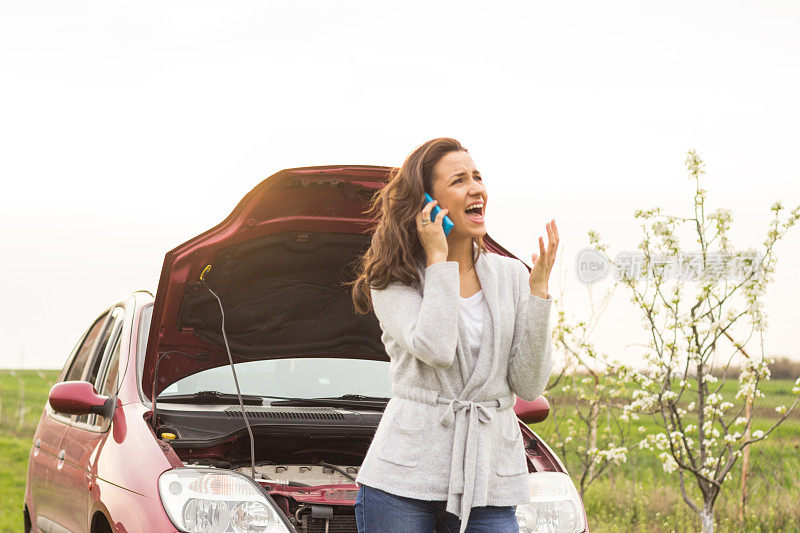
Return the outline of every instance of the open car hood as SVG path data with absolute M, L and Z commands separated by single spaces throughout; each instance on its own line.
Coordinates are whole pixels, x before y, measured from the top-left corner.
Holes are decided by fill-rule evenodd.
M 222 223 L 166 253 L 157 291 L 142 376 L 142 388 L 151 398 L 178 380 L 203 370 L 229 364 L 222 333 L 219 303 L 201 280 L 204 270 L 206 283 L 220 298 L 225 312 L 225 330 L 234 362 L 289 357 L 335 357 L 389 360 L 382 343 L 380 326 L 374 314 L 358 315 L 354 310 L 349 286 L 343 283 L 355 279 L 355 260 L 368 249 L 374 223 L 364 214 L 374 193 L 388 181 L 390 168 L 374 166 L 325 166 L 287 169 L 270 176 L 248 193 Z M 512 255 L 487 236 L 483 239 L 490 252 Z

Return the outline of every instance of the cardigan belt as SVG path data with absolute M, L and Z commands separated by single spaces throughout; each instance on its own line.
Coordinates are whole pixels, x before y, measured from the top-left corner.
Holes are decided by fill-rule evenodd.
M 495 400 L 478 402 L 469 400 L 443 397 L 437 391 L 427 390 L 409 386 L 393 385 L 392 390 L 396 396 L 429 404 L 447 404 L 447 409 L 440 419 L 440 423 L 447 427 L 454 426 L 454 430 L 447 506 L 446 510 L 460 517 L 461 523 L 460 533 L 466 529 L 474 497 L 475 481 L 469 484 L 473 489 L 469 494 L 465 492 L 465 479 L 474 480 L 476 475 L 478 444 L 478 433 L 480 425 L 492 421 L 495 412 L 511 407 L 515 401 L 514 394 Z M 460 506 L 456 495 L 461 495 Z

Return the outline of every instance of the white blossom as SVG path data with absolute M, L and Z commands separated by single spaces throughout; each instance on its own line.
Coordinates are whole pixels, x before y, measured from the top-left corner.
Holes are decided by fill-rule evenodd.
M 597 457 L 595 461 L 599 463 L 601 460 L 612 461 L 615 463 L 626 462 L 627 458 L 627 447 L 612 447 L 607 450 L 601 450 L 597 452 Z
M 756 389 L 756 385 L 754 381 L 750 381 L 742 384 L 737 392 L 736 396 L 737 400 L 738 398 L 754 396 Z
M 658 456 L 662 461 L 662 465 L 664 472 L 671 473 L 678 469 L 678 465 L 674 458 L 667 452 L 663 452 Z
M 635 400 L 649 396 L 649 392 L 645 390 L 641 389 L 637 389 L 632 392 L 632 399 Z
M 741 438 L 741 433 L 737 432 L 734 433 L 725 435 L 724 440 L 729 443 L 734 443 Z

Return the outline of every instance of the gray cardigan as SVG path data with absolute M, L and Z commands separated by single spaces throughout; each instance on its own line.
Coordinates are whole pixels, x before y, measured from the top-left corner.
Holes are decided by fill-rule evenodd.
M 490 321 L 486 322 L 477 361 L 472 359 L 461 323 L 459 301 L 460 289 L 458 263 L 454 261 L 433 264 L 420 269 L 421 290 L 394 281 L 382 290 L 371 290 L 374 310 L 382 329 L 382 340 L 389 356 L 393 397 L 388 403 L 356 481 L 396 495 L 425 500 L 447 500 L 446 510 L 460 517 L 464 533 L 472 506 L 511 506 L 529 502 L 527 466 L 520 430 L 513 409 L 515 395 L 530 401 L 542 394 L 552 370 L 552 345 L 549 321 L 552 298 L 542 299 L 530 293 L 528 269 L 518 260 L 491 253 L 481 253 L 474 265 L 488 305 Z

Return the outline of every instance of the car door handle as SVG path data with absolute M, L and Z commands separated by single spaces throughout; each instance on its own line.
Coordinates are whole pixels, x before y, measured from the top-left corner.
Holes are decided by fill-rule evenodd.
M 41 447 L 41 438 L 38 438 L 34 443 L 34 447 L 38 449 Z
M 63 449 L 58 453 L 57 458 L 60 460 L 65 460 L 66 453 Z

